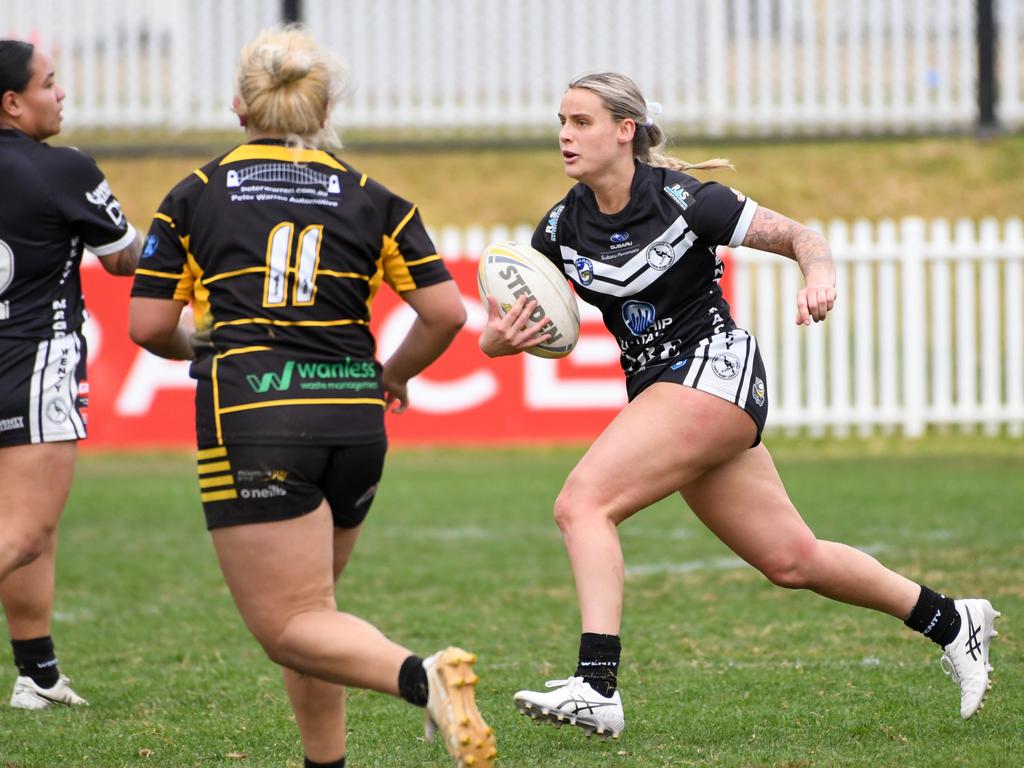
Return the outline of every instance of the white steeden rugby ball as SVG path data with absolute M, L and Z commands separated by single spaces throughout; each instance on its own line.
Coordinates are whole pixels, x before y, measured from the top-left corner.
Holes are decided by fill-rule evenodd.
M 530 317 L 531 321 L 544 323 L 544 333 L 550 334 L 550 339 L 543 344 L 524 350 L 542 358 L 559 358 L 568 355 L 574 348 L 579 338 L 580 318 L 576 299 L 568 284 L 567 279 L 545 256 L 529 246 L 515 242 L 503 242 L 489 245 L 482 253 L 478 267 L 478 286 L 485 308 L 488 294 L 497 298 L 500 313 L 503 317 L 521 294 L 537 300 L 538 305 Z

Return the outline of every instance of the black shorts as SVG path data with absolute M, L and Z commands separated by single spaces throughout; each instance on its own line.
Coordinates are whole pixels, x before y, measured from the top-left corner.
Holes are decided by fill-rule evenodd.
M 654 380 L 682 384 L 733 402 L 747 413 L 755 423 L 757 432 L 752 448 L 760 443 L 768 412 L 768 398 L 765 368 L 754 337 L 744 330 L 737 328 L 720 333 L 705 339 L 667 365 L 663 373 Z M 640 393 L 629 391 L 630 401 Z
M 208 528 L 278 521 L 297 517 L 313 512 L 325 498 L 331 508 L 335 527 L 354 528 L 363 522 L 373 501 L 382 472 L 387 443 L 380 441 L 372 444 L 328 447 L 283 445 L 275 446 L 236 445 L 199 449 L 197 459 L 200 492 Z
M 88 403 L 88 385 L 86 379 L 86 344 L 84 336 L 78 332 L 72 332 L 56 339 L 24 341 L 0 338 L 0 447 L 82 439 L 87 435 L 85 409 Z

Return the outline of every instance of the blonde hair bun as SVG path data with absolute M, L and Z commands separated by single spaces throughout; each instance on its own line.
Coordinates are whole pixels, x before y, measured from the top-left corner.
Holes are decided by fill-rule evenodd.
M 236 76 L 237 113 L 246 118 L 246 124 L 260 131 L 288 137 L 290 142 L 315 147 L 324 142 L 338 144 L 337 139 L 328 123 L 334 105 L 344 93 L 346 70 L 340 59 L 319 45 L 300 24 L 263 30 L 256 39 L 242 49 Z

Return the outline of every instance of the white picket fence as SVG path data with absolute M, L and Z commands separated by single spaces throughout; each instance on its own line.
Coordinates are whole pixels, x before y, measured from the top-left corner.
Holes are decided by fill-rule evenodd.
M 568 78 L 585 70 L 612 69 L 629 73 L 665 108 L 664 121 L 679 136 L 770 135 L 964 130 L 976 124 L 977 51 L 975 37 L 975 0 L 313 0 L 311 0 L 303 0 L 304 17 L 317 37 L 348 60 L 353 74 L 351 100 L 336 114 L 342 126 L 412 132 L 482 131 L 514 136 L 555 131 L 557 105 Z M 67 127 L 166 127 L 177 130 L 230 128 L 236 122 L 230 111 L 233 71 L 241 45 L 280 17 L 281 0 L 0 0 L 0 34 L 30 38 L 58 54 L 59 73 L 68 90 Z M 999 116 L 1010 129 L 1024 127 L 1024 0 L 996 0 L 998 27 Z
M 1024 225 L 1020 218 L 948 221 L 907 218 L 897 221 L 833 221 L 822 230 L 831 243 L 838 270 L 839 298 L 827 322 L 806 327 L 795 325 L 796 295 L 803 282 L 796 264 L 776 255 L 741 248 L 731 253 L 732 312 L 738 323 L 756 334 L 767 368 L 771 426 L 813 434 L 867 434 L 898 429 L 908 436 L 920 436 L 930 426 L 1024 436 Z M 444 229 L 436 233 L 439 250 L 449 258 L 476 258 L 487 243 L 511 238 L 528 242 L 533 228 L 525 225 L 514 227 Z M 600 321 L 595 309 L 583 305 L 587 319 Z

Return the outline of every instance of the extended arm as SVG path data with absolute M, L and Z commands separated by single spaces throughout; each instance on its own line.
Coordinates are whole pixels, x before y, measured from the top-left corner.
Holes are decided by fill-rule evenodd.
M 806 325 L 824 320 L 836 301 L 835 269 L 829 245 L 823 236 L 807 227 L 772 210 L 761 206 L 757 210 L 741 245 L 778 254 L 795 260 L 799 265 L 804 277 L 805 287 L 799 292 L 797 300 L 797 324 Z
M 458 288 L 453 280 L 447 281 L 405 292 L 401 296 L 417 314 L 417 318 L 396 351 L 383 365 L 382 377 L 388 408 L 393 408 L 395 413 L 403 413 L 408 406 L 407 382 L 437 359 L 451 343 L 466 321 L 466 312 Z
M 189 338 L 193 331 L 190 314 L 187 318 L 182 318 L 182 310 L 185 306 L 185 302 L 172 299 L 157 299 L 136 296 L 131 298 L 130 303 L 129 334 L 133 342 L 158 356 L 172 359 L 187 360 L 193 356 Z

